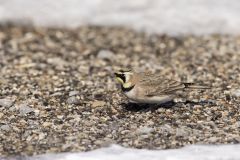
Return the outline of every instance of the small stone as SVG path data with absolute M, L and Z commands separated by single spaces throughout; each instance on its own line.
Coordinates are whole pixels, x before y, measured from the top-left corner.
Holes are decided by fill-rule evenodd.
M 171 126 L 167 124 L 163 125 L 160 127 L 160 132 L 167 132 L 168 133 L 173 132 L 173 130 Z
M 147 134 L 142 134 L 144 135 L 140 135 L 141 139 L 145 139 L 149 138 L 149 135 Z
M 139 128 L 139 130 L 138 128 L 136 132 L 139 134 L 149 134 L 153 132 L 154 132 L 154 128 L 149 127 L 145 126 L 142 127 Z
M 52 97 L 57 97 L 62 95 L 62 93 L 60 92 L 56 92 L 50 95 Z
M 0 106 L 6 108 L 8 108 L 12 106 L 14 102 L 15 101 L 7 98 L 3 99 L 0 99 Z
M 183 128 L 177 128 L 176 131 L 176 136 L 179 137 L 187 137 L 189 135 L 187 131 Z
M 14 106 L 11 107 L 7 110 L 13 112 L 17 110 L 18 109 Z
M 240 141 L 240 137 L 234 137 L 234 140 L 239 143 Z
M 38 139 L 41 140 L 45 138 L 45 134 L 43 133 L 39 133 Z
M 101 140 L 96 140 L 94 143 L 97 145 L 100 145 L 104 142 Z
M 45 122 L 41 125 L 44 127 L 48 127 L 52 126 L 52 123 L 50 122 Z
M 227 86 L 226 87 L 226 88 L 231 89 L 231 86 L 229 85 Z
M 107 147 L 111 145 L 112 144 L 117 143 L 112 139 L 105 137 L 103 142 L 100 144 L 102 148 L 103 147 Z
M 235 124 L 236 127 L 240 128 L 240 121 L 237 121 Z
M 79 95 L 81 93 L 78 91 L 73 91 L 69 92 L 69 97 Z
M 47 59 L 47 63 L 52 64 L 52 65 L 60 67 L 60 68 L 69 64 L 63 59 L 58 57 L 52 57 L 54 58 L 49 58 Z
M 211 143 L 217 142 L 218 138 L 216 137 L 211 137 L 207 140 Z
M 72 144 L 70 144 L 66 143 L 65 145 L 65 143 L 60 147 L 64 150 L 71 148 Z
M 24 103 L 20 105 L 19 108 L 20 115 L 25 115 L 29 113 L 34 112 L 34 109 L 29 107 L 27 104 L 28 103 Z
M 196 109 L 202 108 L 202 106 L 200 105 L 194 105 L 193 108 Z
M 120 132 L 122 135 L 127 134 L 131 131 L 128 130 L 123 130 Z
M 232 95 L 237 96 L 235 97 L 240 97 L 240 89 L 238 89 L 233 91 L 232 90 Z
M 67 100 L 68 105 L 69 104 L 73 104 L 77 105 L 81 103 L 80 100 L 75 97 L 69 97 Z
M 93 108 L 97 107 L 101 107 L 105 105 L 107 103 L 103 101 L 95 101 L 93 102 L 92 103 L 92 107 L 95 107 Z
M 1 130 L 6 131 L 10 131 L 11 129 L 11 127 L 10 126 L 6 124 L 7 125 L 2 125 L 0 128 Z
M 198 103 L 199 101 L 199 99 L 192 99 L 191 101 L 195 103 Z
M 4 114 L 0 112 L 0 120 L 4 115 Z
M 97 58 L 101 59 L 105 59 L 110 60 L 114 58 L 114 53 L 108 50 L 102 50 L 98 52 L 97 57 Z

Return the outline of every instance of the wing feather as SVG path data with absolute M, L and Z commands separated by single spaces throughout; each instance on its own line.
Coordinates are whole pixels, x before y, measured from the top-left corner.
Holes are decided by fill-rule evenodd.
M 183 83 L 173 80 L 161 77 L 163 76 L 161 75 L 147 74 L 143 74 L 141 79 L 140 81 L 141 85 L 146 86 L 143 88 L 146 88 L 146 96 L 167 95 L 165 94 L 174 94 L 174 92 L 181 90 L 183 90 L 185 87 L 184 83 Z

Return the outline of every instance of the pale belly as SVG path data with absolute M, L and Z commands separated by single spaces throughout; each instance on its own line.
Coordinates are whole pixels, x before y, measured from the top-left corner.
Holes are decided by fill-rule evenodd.
M 147 97 L 149 96 L 140 96 L 138 92 L 137 91 L 133 89 L 134 90 L 132 90 L 128 92 L 123 93 L 128 97 L 131 102 L 138 103 L 145 103 L 156 104 L 160 104 L 168 102 L 173 100 L 173 97 L 167 95 L 155 96 Z

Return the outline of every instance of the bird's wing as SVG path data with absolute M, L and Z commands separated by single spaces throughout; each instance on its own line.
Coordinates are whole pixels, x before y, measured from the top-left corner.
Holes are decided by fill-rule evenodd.
M 168 79 L 165 78 L 159 75 L 147 74 L 145 74 L 140 81 L 141 85 L 144 86 L 146 94 L 146 96 L 164 95 L 167 94 L 174 94 L 176 91 L 183 90 L 185 87 L 184 83 L 179 82 L 174 80 Z

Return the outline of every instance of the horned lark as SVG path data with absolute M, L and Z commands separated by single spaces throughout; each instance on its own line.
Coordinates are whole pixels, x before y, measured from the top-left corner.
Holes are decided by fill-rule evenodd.
M 180 82 L 173 80 L 167 79 L 158 74 L 148 73 L 144 72 L 140 73 L 133 72 L 130 70 L 120 70 L 117 72 L 115 72 L 115 74 L 117 81 L 121 84 L 121 88 L 124 94 L 129 98 L 131 102 L 138 103 L 152 103 L 161 104 L 173 100 L 183 93 L 190 89 L 209 89 L 209 87 L 205 85 L 198 85 L 194 83 L 188 83 Z

